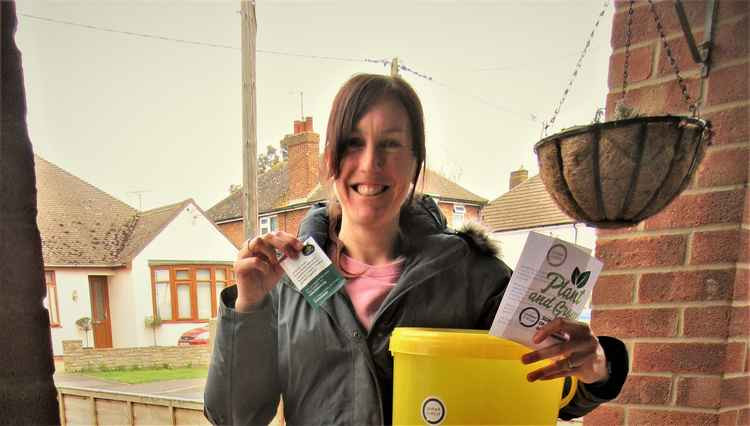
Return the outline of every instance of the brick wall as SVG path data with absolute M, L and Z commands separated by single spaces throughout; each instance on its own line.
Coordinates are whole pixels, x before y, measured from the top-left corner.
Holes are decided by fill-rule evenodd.
M 748 177 L 750 144 L 749 121 L 748 23 L 750 1 L 719 0 L 710 75 L 701 88 L 699 68 L 691 59 L 671 1 L 657 2 L 657 8 L 691 96 L 704 99 L 701 116 L 712 121 L 715 136 L 688 189 L 661 213 L 629 229 L 598 232 L 597 253 L 606 267 L 594 291 L 592 327 L 597 334 L 611 334 L 624 339 L 631 353 L 631 375 L 619 399 L 584 417 L 585 424 L 699 424 L 750 425 L 748 318 L 750 203 Z M 687 110 L 661 44 L 646 1 L 637 1 L 634 11 L 628 104 L 647 114 L 687 114 Z M 607 116 L 612 117 L 615 103 L 621 97 L 627 1 L 618 1 L 611 39 L 613 50 L 610 62 Z M 684 1 L 696 40 L 702 42 L 705 1 Z
M 464 204 L 466 212 L 464 216 L 464 223 L 472 221 L 475 222 L 480 222 L 481 218 L 480 217 L 481 212 L 479 207 Z M 452 227 L 454 211 L 453 213 L 454 203 L 448 202 L 438 202 L 438 206 L 442 212 L 446 216 L 447 222 L 449 227 Z
M 228 222 L 222 223 L 217 225 L 220 229 L 230 240 L 235 246 L 239 248 L 244 241 L 244 225 L 242 220 L 236 220 L 238 221 Z
M 297 234 L 300 224 L 302 220 L 308 212 L 308 208 L 304 208 L 302 209 L 279 213 L 277 216 L 278 224 L 278 229 L 295 235 Z M 223 223 L 218 225 L 222 232 L 239 248 L 241 244 L 245 241 L 243 222 L 241 219 L 236 221 Z
M 287 212 L 284 213 L 284 226 L 282 229 L 289 233 L 293 235 L 297 235 L 300 223 L 307 213 L 309 209 L 305 208 L 305 209 L 296 210 Z
M 84 370 L 108 368 L 147 367 L 161 367 L 166 364 L 171 367 L 200 366 L 205 366 L 209 364 L 210 355 L 208 345 L 182 346 L 165 346 L 122 348 L 107 348 L 103 349 L 83 348 L 81 340 L 64 340 L 63 345 L 65 372 L 74 372 Z

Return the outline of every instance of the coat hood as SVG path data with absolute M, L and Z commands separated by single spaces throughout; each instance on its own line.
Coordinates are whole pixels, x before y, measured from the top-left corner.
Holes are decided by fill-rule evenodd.
M 400 221 L 401 227 L 407 239 L 414 239 L 435 234 L 451 234 L 462 238 L 475 252 L 495 257 L 499 256 L 499 250 L 495 243 L 489 238 L 487 232 L 477 223 L 466 223 L 459 231 L 447 227 L 447 219 L 438 206 L 434 199 L 427 195 L 415 194 L 411 204 L 402 211 Z M 328 230 L 329 220 L 327 208 L 327 203 L 315 203 L 300 225 L 298 236 L 312 237 L 321 247 L 325 247 L 328 237 Z

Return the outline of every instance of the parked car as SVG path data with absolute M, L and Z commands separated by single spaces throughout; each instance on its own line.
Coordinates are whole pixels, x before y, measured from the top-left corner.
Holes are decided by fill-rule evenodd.
M 189 330 L 183 333 L 178 340 L 178 345 L 204 345 L 208 344 L 209 336 L 209 331 L 208 327 L 200 327 Z

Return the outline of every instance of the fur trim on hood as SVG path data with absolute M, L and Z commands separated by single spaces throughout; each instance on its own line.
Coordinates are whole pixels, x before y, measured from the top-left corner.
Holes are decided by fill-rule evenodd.
M 457 234 L 467 241 L 472 248 L 484 254 L 500 258 L 501 256 L 501 250 L 497 243 L 490 238 L 488 234 L 488 230 L 480 224 L 475 222 L 466 222 L 457 233 Z
M 426 195 L 417 194 L 411 205 L 401 217 L 401 223 L 402 229 L 407 229 L 409 234 L 414 235 L 444 232 L 454 234 L 462 238 L 475 250 L 482 254 L 499 257 L 501 253 L 499 248 L 495 242 L 489 238 L 487 229 L 479 223 L 473 222 L 467 222 L 459 230 L 453 230 L 447 226 L 447 219 L 438 206 L 434 199 Z

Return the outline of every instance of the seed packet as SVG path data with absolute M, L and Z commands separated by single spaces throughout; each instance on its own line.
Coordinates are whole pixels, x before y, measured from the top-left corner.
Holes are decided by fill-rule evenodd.
M 537 345 L 533 343 L 532 338 L 536 331 L 547 323 L 558 317 L 577 320 L 586 305 L 603 266 L 602 262 L 589 255 L 589 250 L 575 244 L 534 232 L 530 232 L 520 257 L 495 317 L 489 334 L 515 341 L 534 349 L 538 349 L 564 340 L 564 336 L 552 336 Z

